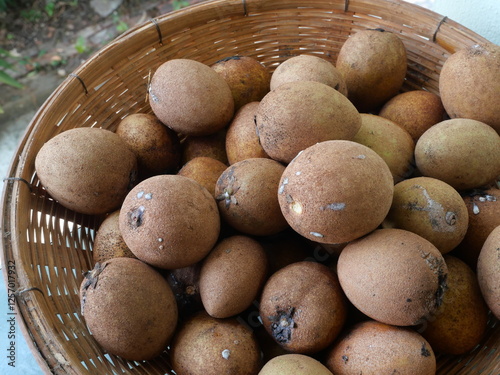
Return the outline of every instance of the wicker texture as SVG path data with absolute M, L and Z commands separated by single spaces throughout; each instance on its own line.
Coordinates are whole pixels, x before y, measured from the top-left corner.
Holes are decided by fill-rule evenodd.
M 439 71 L 451 52 L 486 40 L 449 19 L 415 5 L 396 0 L 213 0 L 170 13 L 130 30 L 98 52 L 75 71 L 58 87 L 33 118 L 11 164 L 9 175 L 16 179 L 4 183 L 2 202 L 1 242 L 4 268 L 14 260 L 17 272 L 17 291 L 18 321 L 38 362 L 47 373 L 64 374 L 170 374 L 167 354 L 147 363 L 129 362 L 104 353 L 89 334 L 80 313 L 78 291 L 83 275 L 92 265 L 91 250 L 95 232 L 103 218 L 82 215 L 66 210 L 49 198 L 37 179 L 34 167 L 35 156 L 45 142 L 65 130 L 82 126 L 96 126 L 114 130 L 118 122 L 128 114 L 151 111 L 146 98 L 148 78 L 162 62 L 174 58 L 192 58 L 210 65 L 221 58 L 237 54 L 255 57 L 271 69 L 289 57 L 300 54 L 316 54 L 334 62 L 341 46 L 348 36 L 362 29 L 380 27 L 396 33 L 403 41 L 408 51 L 409 67 L 404 90 L 426 89 L 437 94 Z M 438 374 L 485 374 L 498 375 L 500 371 L 500 327 L 492 317 L 485 342 L 470 354 L 460 357 L 439 357 Z

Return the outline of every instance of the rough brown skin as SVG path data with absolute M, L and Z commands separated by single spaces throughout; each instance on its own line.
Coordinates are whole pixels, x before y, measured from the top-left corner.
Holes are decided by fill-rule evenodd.
M 252 102 L 245 105 L 238 110 L 235 115 L 227 130 L 225 143 L 227 158 L 230 165 L 240 161 L 251 158 L 270 158 L 263 149 L 260 142 L 255 121 L 255 116 L 260 102 Z
M 184 139 L 182 143 L 182 155 L 181 160 L 183 166 L 189 161 L 197 157 L 211 157 L 225 164 L 228 164 L 228 160 L 225 147 L 226 137 L 226 130 L 224 129 L 213 134 L 206 136 L 191 136 Z
M 372 231 L 382 223 L 391 205 L 394 187 L 392 175 L 388 166 L 376 152 L 365 146 L 351 141 L 334 140 L 322 142 L 308 148 L 298 155 L 286 168 L 281 178 L 278 191 L 278 200 L 284 216 L 292 228 L 304 237 L 316 242 L 331 244 L 336 244 L 351 241 Z
M 500 134 L 500 107 L 497 100 L 500 94 L 500 46 L 490 43 L 482 45 L 474 45 L 458 51 L 451 55 L 444 63 L 439 78 L 439 90 L 445 108 L 450 118 L 469 118 L 483 122 L 491 126 Z
M 340 332 L 346 320 L 347 304 L 335 273 L 327 267 L 315 262 L 304 261 L 291 264 L 281 269 L 272 275 L 265 284 L 261 297 L 260 308 L 260 316 L 264 326 L 270 335 L 286 350 L 295 353 L 316 353 L 330 345 Z
M 45 143 L 38 152 L 35 161 L 35 168 L 41 183 L 51 196 L 65 207 L 79 213 L 97 215 L 108 213 L 118 209 L 126 195 L 136 182 L 137 176 L 137 158 L 124 141 L 115 133 L 105 129 L 84 127 L 71 129 L 57 135 Z
M 160 268 L 171 269 L 186 267 L 200 261 L 210 251 L 217 241 L 220 229 L 220 218 L 215 200 L 209 192 L 194 180 L 183 176 L 175 175 L 158 175 L 145 180 L 140 183 L 127 195 L 120 211 L 119 225 L 124 239 L 131 251 L 140 259 L 147 263 Z
M 203 306 L 200 294 L 199 281 L 201 266 L 201 261 L 190 266 L 167 271 L 165 278 L 171 287 L 177 302 L 180 320 L 184 320 L 195 313 L 199 311 L 203 310 Z
M 304 374 L 327 375 L 333 375 L 323 364 L 316 359 L 306 355 L 298 354 L 291 354 L 289 353 L 278 356 L 266 363 L 258 375 L 300 375 Z
M 343 374 L 350 375 L 359 374 L 376 375 L 380 374 L 431 375 L 436 374 L 436 359 L 433 349 L 425 339 L 418 333 L 406 328 L 392 326 L 371 320 L 357 324 L 346 331 L 326 354 L 325 365 L 335 374 Z
M 298 81 L 315 81 L 323 83 L 335 89 L 345 96 L 347 96 L 347 85 L 342 75 L 331 62 L 323 58 L 311 55 L 298 55 L 290 58 L 281 63 L 272 74 L 270 86 L 272 90 L 287 82 Z
M 477 270 L 479 283 L 482 294 L 488 306 L 496 317 L 500 320 L 500 244 L 500 226 L 497 226 L 490 234 L 486 240 L 479 255 Z
M 93 248 L 92 255 L 94 263 L 101 263 L 112 258 L 119 257 L 126 257 L 137 258 L 130 250 L 123 239 L 119 227 L 119 210 L 117 210 L 107 216 L 99 227 L 96 233 Z
M 266 158 L 252 158 L 235 163 L 226 169 L 221 175 L 216 183 L 215 194 L 221 217 L 228 224 L 242 233 L 260 236 L 276 234 L 286 229 L 288 225 L 281 212 L 276 195 L 280 178 L 285 168 L 282 164 L 274 160 Z
M 407 69 L 407 62 L 406 49 L 400 38 L 396 34 L 379 29 L 367 29 L 358 32 L 347 39 L 342 46 L 337 57 L 336 67 L 342 74 L 346 82 L 348 91 L 348 97 L 360 112 L 369 112 L 384 104 L 388 100 L 397 94 L 403 84 Z
M 178 175 L 188 177 L 196 181 L 206 188 L 215 198 L 215 184 L 222 173 L 227 169 L 227 165 L 216 159 L 208 157 L 197 157 L 188 161 L 181 169 L 178 173 Z
M 417 142 L 418 138 L 429 128 L 433 125 L 444 120 L 446 114 L 440 97 L 436 94 L 422 90 L 415 90 L 399 94 L 395 96 L 385 103 L 379 112 L 379 116 L 386 118 L 396 123 L 407 131 L 411 135 L 414 142 Z
M 446 289 L 447 268 L 442 255 L 436 247 L 423 238 L 409 231 L 398 229 L 379 229 L 366 236 L 350 243 L 345 247 L 339 257 L 337 268 L 340 283 L 344 292 L 355 307 L 368 316 L 373 319 L 390 325 L 405 326 L 420 324 L 430 317 L 442 303 L 443 294 Z
M 234 113 L 234 100 L 230 88 L 224 78 L 207 65 L 191 59 L 172 59 L 159 66 L 152 76 L 149 91 L 149 103 L 154 113 L 160 121 L 178 133 L 197 136 L 213 134 L 226 126 L 230 121 Z
M 288 163 L 302 150 L 319 142 L 330 140 L 351 140 L 358 131 L 361 125 L 361 119 L 357 110 L 347 98 L 331 87 L 320 82 L 306 81 L 296 81 L 283 84 L 265 96 L 260 103 L 256 116 L 256 121 L 260 142 L 266 153 L 272 158 L 281 162 Z
M 137 156 L 139 173 L 140 178 L 143 179 L 161 173 L 174 173 L 178 170 L 180 161 L 180 143 L 179 138 L 175 132 L 168 128 L 157 119 L 154 115 L 138 113 L 134 114 L 128 116 L 119 123 L 115 131 L 129 146 Z
M 428 177 L 417 177 L 402 181 L 395 185 L 392 206 L 383 223 L 384 228 L 398 228 L 407 230 L 417 234 L 428 240 L 438 248 L 442 254 L 450 252 L 462 241 L 468 228 L 469 216 L 466 206 L 461 196 L 454 188 L 442 181 Z
M 200 293 L 203 305 L 208 314 L 216 318 L 227 318 L 241 313 L 250 306 L 257 297 L 267 277 L 267 262 L 266 253 L 258 241 L 246 236 L 236 235 L 225 239 L 218 243 L 203 261 L 200 274 Z
M 271 75 L 269 71 L 264 65 L 254 58 L 247 56 L 233 56 L 217 61 L 211 67 L 225 79 L 231 90 L 233 97 L 236 111 L 246 104 L 255 101 L 259 101 L 270 91 L 270 85 Z
M 173 335 L 176 328 L 178 315 L 175 299 L 171 289 L 163 277 L 155 270 L 137 259 L 127 258 L 115 258 L 103 263 L 99 263 L 87 274 L 82 282 L 80 290 L 81 311 L 86 323 L 94 338 L 103 349 L 125 359 L 139 361 L 153 359 L 159 355 L 165 350 Z
M 390 169 L 394 179 L 395 184 L 410 176 L 414 169 L 414 152 L 415 144 L 408 132 L 392 121 L 376 115 L 361 113 L 362 126 L 352 140 L 368 147 L 375 151 L 386 162 Z
M 205 312 L 201 312 L 194 315 L 180 326 L 172 342 L 170 356 L 172 368 L 178 375 L 202 374 L 209 375 L 231 374 L 246 375 L 257 375 L 261 367 L 260 349 L 252 331 L 235 318 L 220 319 L 212 318 Z
M 468 352 L 478 345 L 486 332 L 488 319 L 488 309 L 482 296 L 477 277 L 475 273 L 466 263 L 451 255 L 446 255 L 444 258 L 448 268 L 447 284 L 448 288 L 444 295 L 442 304 L 433 315 L 419 330 L 423 336 L 430 344 L 435 352 L 445 354 L 460 355 Z
M 475 120 L 459 118 L 442 121 L 428 129 L 419 139 L 415 148 L 415 161 L 418 169 L 425 176 L 437 178 L 449 184 L 458 190 L 463 190 L 479 188 L 492 182 L 500 175 L 500 137 L 493 128 L 484 123 Z
M 479 189 L 463 192 L 462 196 L 468 210 L 469 224 L 464 238 L 453 253 L 458 257 L 463 260 L 475 271 L 477 266 L 477 261 L 483 245 L 489 235 L 496 227 L 500 225 L 500 191 L 498 188 L 489 188 L 484 190 Z

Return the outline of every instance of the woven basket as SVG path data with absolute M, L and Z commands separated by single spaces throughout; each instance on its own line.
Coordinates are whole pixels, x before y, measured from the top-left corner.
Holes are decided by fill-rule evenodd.
M 39 110 L 29 125 L 12 162 L 9 172 L 10 179 L 4 183 L 1 218 L 4 279 L 8 282 L 8 270 L 15 267 L 17 321 L 37 361 L 46 373 L 63 374 L 170 374 L 168 354 L 146 363 L 129 362 L 103 352 L 90 335 L 80 314 L 78 291 L 83 272 L 92 267 L 91 253 L 95 232 L 103 218 L 83 215 L 65 209 L 49 198 L 37 179 L 34 166 L 35 155 L 45 142 L 56 135 L 71 128 L 96 126 L 114 130 L 119 120 L 132 113 L 151 112 L 146 97 L 148 78 L 162 62 L 174 58 L 189 58 L 210 64 L 222 58 L 238 54 L 255 57 L 271 69 L 289 57 L 300 54 L 316 54 L 334 62 L 341 45 L 349 35 L 366 28 L 382 28 L 395 33 L 403 40 L 408 52 L 408 74 L 403 90 L 424 89 L 437 94 L 439 73 L 444 62 L 450 54 L 461 48 L 486 40 L 453 21 L 423 8 L 396 0 L 212 0 L 164 15 L 130 30 L 103 48 L 70 75 L 54 92 Z M 438 374 L 500 374 L 500 327 L 492 317 L 487 335 L 481 345 L 470 353 L 461 357 L 443 356 L 438 358 Z

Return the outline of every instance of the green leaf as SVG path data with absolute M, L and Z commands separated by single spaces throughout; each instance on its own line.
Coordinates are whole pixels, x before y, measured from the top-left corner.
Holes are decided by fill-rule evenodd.
M 22 89 L 23 87 L 23 85 L 19 82 L 13 78 L 8 74 L 5 72 L 1 70 L 0 71 L 0 83 L 3 83 L 11 86 L 17 88 Z
M 7 69 L 12 69 L 13 67 L 12 65 L 3 59 L 0 58 L 0 67 Z

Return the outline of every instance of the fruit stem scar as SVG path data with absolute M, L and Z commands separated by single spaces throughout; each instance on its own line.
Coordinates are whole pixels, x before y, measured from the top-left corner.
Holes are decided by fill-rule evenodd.
M 293 317 L 295 311 L 295 307 L 290 307 L 288 311 L 277 310 L 277 315 L 268 317 L 271 322 L 271 327 L 272 336 L 280 343 L 288 343 L 291 338 L 292 329 L 296 327 Z
M 139 206 L 139 207 L 133 210 L 128 213 L 128 222 L 131 227 L 135 229 L 142 225 L 144 220 L 144 216 L 145 208 L 144 206 Z

